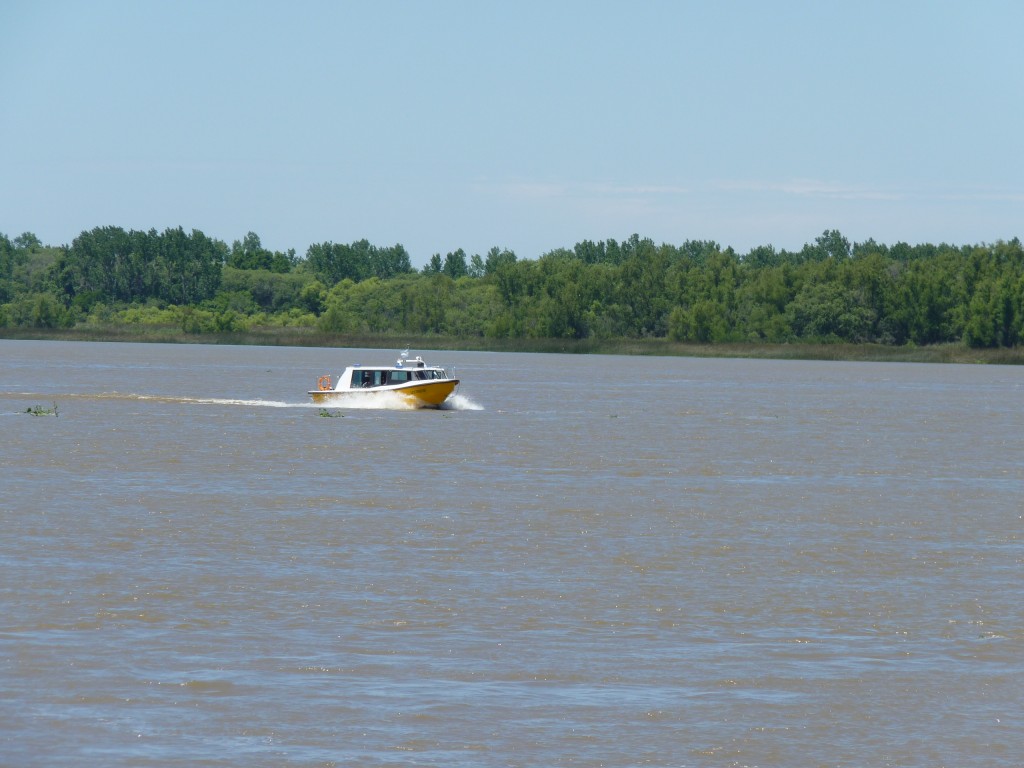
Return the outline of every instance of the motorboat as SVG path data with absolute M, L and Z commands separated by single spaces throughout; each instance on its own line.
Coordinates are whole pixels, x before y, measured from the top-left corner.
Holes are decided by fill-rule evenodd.
M 354 399 L 371 401 L 375 400 L 397 400 L 407 406 L 415 408 L 439 408 L 458 389 L 459 380 L 450 376 L 445 368 L 426 364 L 419 355 L 410 360 L 405 349 L 394 365 L 372 366 L 357 364 L 348 366 L 336 381 L 329 375 L 321 375 L 317 381 L 317 388 L 308 392 L 315 404 L 343 404 Z

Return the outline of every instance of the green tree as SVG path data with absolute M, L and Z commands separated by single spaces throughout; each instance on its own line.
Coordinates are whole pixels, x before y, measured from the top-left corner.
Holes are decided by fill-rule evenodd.
M 427 333 L 442 334 L 447 332 L 447 315 L 455 289 L 455 281 L 442 272 L 425 276 L 411 284 L 404 293 L 403 298 L 407 311 L 406 324 L 409 330 L 418 333 Z
M 577 258 L 574 253 L 555 251 L 540 259 L 540 267 L 543 283 L 543 292 L 537 304 L 537 323 L 532 332 L 539 337 L 564 338 L 585 338 L 590 334 L 586 323 L 587 313 L 596 297 L 592 295 L 593 284 L 590 280 L 590 268 Z
M 33 233 L 26 231 L 14 239 L 13 243 L 14 247 L 25 250 L 30 251 L 41 248 L 43 244 L 37 236 Z
M 413 272 L 409 255 L 404 247 L 400 243 L 390 247 L 380 248 L 371 245 L 369 253 L 369 262 L 371 275 L 383 279 L 389 279 Z
M 495 246 L 490 249 L 485 257 L 484 268 L 485 275 L 493 275 L 501 265 L 514 263 L 518 260 L 515 253 L 506 249 L 500 249 Z
M 777 266 L 754 268 L 744 259 L 741 265 L 742 279 L 735 292 L 737 336 L 750 341 L 786 342 L 791 337 L 792 331 L 786 319 L 785 312 L 795 293 L 792 265 L 783 263 Z
M 1021 323 L 1020 294 L 1021 284 L 1020 279 L 1013 281 L 1005 276 L 994 280 L 988 280 L 979 285 L 967 308 L 966 320 L 964 332 L 964 340 L 967 345 L 974 348 L 1009 347 L 1015 346 L 1020 339 Z
M 179 304 L 195 303 L 212 297 L 218 290 L 226 248 L 221 242 L 212 240 L 196 229 L 189 236 L 180 228 L 166 230 L 161 236 L 154 229 L 148 232 L 126 231 L 117 227 L 104 227 L 82 233 L 58 259 L 54 266 L 55 283 L 70 301 L 83 294 L 101 298 L 105 301 L 129 302 L 153 299 Z
M 686 260 L 692 264 L 700 267 L 704 266 L 712 255 L 722 252 L 722 248 L 717 242 L 711 241 L 687 240 L 679 249 L 680 257 Z
M 52 329 L 71 327 L 74 323 L 74 315 L 55 297 L 48 293 L 34 293 L 20 296 L 5 306 L 5 324 L 12 327 Z
M 833 341 L 862 342 L 868 340 L 874 318 L 872 312 L 859 301 L 856 293 L 836 283 L 821 283 L 813 282 L 805 285 L 787 308 L 788 322 L 797 336 L 810 341 Z
M 262 246 L 259 236 L 255 233 L 250 231 L 241 242 L 235 240 L 226 260 L 226 265 L 237 269 L 258 270 L 265 270 L 277 273 L 285 273 L 290 271 L 296 263 L 295 250 L 291 249 L 286 253 L 270 251 Z
M 445 258 L 442 270 L 445 275 L 454 280 L 468 275 L 468 267 L 466 253 L 460 248 L 455 251 L 448 253 Z
M 299 305 L 316 315 L 320 315 L 323 311 L 325 307 L 327 291 L 324 285 L 318 279 L 303 285 L 299 298 Z
M 181 227 L 165 230 L 159 241 L 160 267 L 165 271 L 156 281 L 155 291 L 156 297 L 177 305 L 197 304 L 202 301 L 213 297 L 219 289 L 222 275 L 222 267 L 226 250 L 224 244 L 209 238 L 197 229 L 187 236 Z
M 781 265 L 784 260 L 772 245 L 762 245 L 751 249 L 743 258 L 743 263 L 748 266 L 759 269 L 769 268 Z
M 816 238 L 814 244 L 805 244 L 800 254 L 800 262 L 814 262 L 829 259 L 840 261 L 848 259 L 852 252 L 852 247 L 849 241 L 837 230 L 826 230 L 822 235 Z
M 319 285 L 319 291 L 323 291 L 323 286 L 310 274 L 301 272 L 279 273 L 261 269 L 241 269 L 225 266 L 222 272 L 221 290 L 230 293 L 247 293 L 261 310 L 271 312 L 281 311 L 305 305 L 303 294 L 305 287 L 313 282 Z
M 422 274 L 427 275 L 442 274 L 444 266 L 441 255 L 436 252 L 422 269 Z
M 667 297 L 665 287 L 671 261 L 668 249 L 655 247 L 651 240 L 641 240 L 635 235 L 623 245 L 621 250 L 629 256 L 619 265 L 617 300 L 632 310 L 631 336 L 664 336 L 667 332 L 667 322 L 672 306 Z
M 0 302 L 8 301 L 14 296 L 14 286 L 13 277 L 15 261 L 15 247 L 5 234 L 0 233 Z
M 357 282 L 373 277 L 384 279 L 394 277 L 412 271 L 408 254 L 401 245 L 380 249 L 363 239 L 348 245 L 330 243 L 314 244 L 308 248 L 306 256 L 306 266 L 325 285 L 332 286 L 346 279 Z

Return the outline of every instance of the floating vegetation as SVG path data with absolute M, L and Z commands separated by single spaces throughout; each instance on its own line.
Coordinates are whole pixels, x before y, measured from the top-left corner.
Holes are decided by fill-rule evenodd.
M 331 412 L 326 409 L 320 408 L 318 414 L 320 417 L 329 418 L 340 417 L 344 417 L 345 414 L 338 412 Z
M 51 408 L 46 408 L 42 406 L 36 406 L 27 408 L 25 413 L 36 416 L 52 416 L 56 417 L 59 415 L 58 411 L 58 406 L 54 402 Z

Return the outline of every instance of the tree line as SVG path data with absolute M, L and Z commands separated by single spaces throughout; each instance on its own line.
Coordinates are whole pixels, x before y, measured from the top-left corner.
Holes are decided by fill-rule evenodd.
M 127 231 L 118 227 L 100 227 L 80 234 L 68 247 L 46 247 L 30 232 L 11 239 L 0 233 L 0 327 L 41 327 L 169 325 L 188 333 L 229 332 L 276 326 L 303 326 L 340 334 L 479 336 L 495 338 L 661 338 L 689 342 L 844 342 L 894 345 L 960 343 L 973 347 L 1014 347 L 1024 341 L 1024 250 L 1019 239 L 971 246 L 852 243 L 836 230 L 827 231 L 797 252 L 759 246 L 742 255 L 713 241 L 690 240 L 676 246 L 633 235 L 625 240 L 583 241 L 527 260 L 497 246 L 485 254 L 468 255 L 461 249 L 433 256 L 421 270 L 414 269 L 403 245 L 377 246 L 363 240 L 345 244 L 327 242 L 310 245 L 304 256 L 265 249 L 254 232 L 229 246 L 196 230 Z

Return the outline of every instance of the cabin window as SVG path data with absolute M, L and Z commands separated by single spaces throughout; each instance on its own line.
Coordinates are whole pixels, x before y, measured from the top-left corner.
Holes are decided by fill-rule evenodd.
M 387 382 L 382 371 L 358 370 L 353 372 L 351 388 L 363 388 L 378 387 Z
M 405 382 L 409 380 L 409 375 L 407 371 L 401 370 L 403 371 L 391 371 L 387 382 L 394 384 Z

